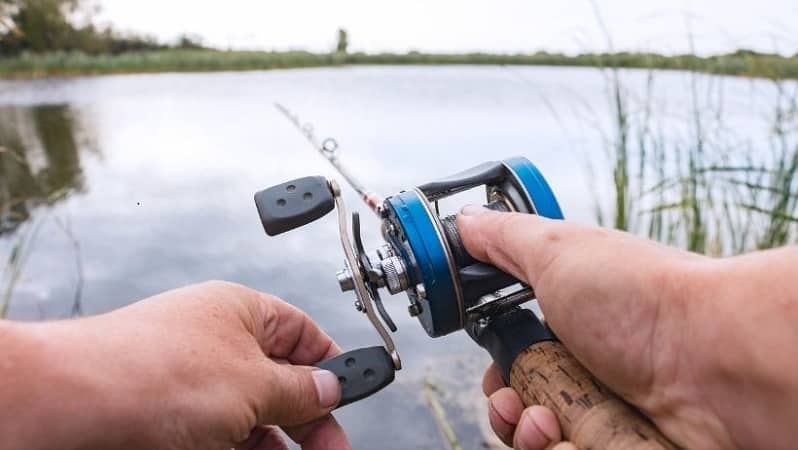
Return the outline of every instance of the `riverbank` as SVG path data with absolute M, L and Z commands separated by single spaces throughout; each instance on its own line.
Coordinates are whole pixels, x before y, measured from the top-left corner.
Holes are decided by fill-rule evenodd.
M 116 55 L 91 55 L 80 53 L 62 53 L 30 54 L 0 59 L 0 78 L 14 78 L 132 73 L 235 71 L 355 65 L 522 65 L 635 68 L 671 70 L 692 70 L 714 74 L 779 79 L 798 79 L 798 55 L 791 57 L 742 51 L 731 54 L 706 57 L 691 55 L 668 56 L 642 53 L 590 54 L 573 56 L 541 52 L 524 55 L 510 55 L 475 53 L 471 54 L 425 54 L 413 52 L 405 54 L 386 53 L 382 54 L 354 53 L 350 54 L 314 53 L 300 51 L 282 52 L 223 51 L 211 50 L 159 50 L 140 52 L 129 52 Z

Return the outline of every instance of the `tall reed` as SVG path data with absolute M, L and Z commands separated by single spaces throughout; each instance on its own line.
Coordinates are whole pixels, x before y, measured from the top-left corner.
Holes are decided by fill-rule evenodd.
M 601 135 L 613 137 L 604 143 L 611 200 L 597 204 L 599 222 L 699 253 L 721 255 L 786 245 L 798 241 L 798 82 L 774 79 L 771 83 L 776 95 L 769 112 L 768 148 L 755 148 L 743 144 L 747 137 L 737 137 L 726 121 L 724 79 L 690 71 L 687 75 L 689 101 L 678 119 L 674 120 L 655 108 L 656 88 L 656 72 L 647 70 L 646 85 L 642 98 L 635 98 L 618 67 L 602 68 L 608 93 L 609 129 Z M 663 123 L 667 123 L 668 133 L 663 131 Z
M 11 249 L 0 279 L 0 319 L 5 318 L 11 305 L 15 289 L 23 272 L 23 269 L 31 254 L 43 221 L 37 221 L 28 229 L 18 235 Z

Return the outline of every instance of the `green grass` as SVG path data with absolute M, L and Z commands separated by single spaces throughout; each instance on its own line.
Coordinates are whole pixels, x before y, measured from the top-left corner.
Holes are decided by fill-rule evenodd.
M 327 66 L 335 64 L 334 56 L 301 52 L 284 52 L 278 53 L 256 52 L 229 52 L 198 50 L 165 50 L 163 51 L 132 52 L 116 55 L 89 55 L 81 53 L 65 53 L 25 54 L 15 58 L 0 59 L 0 76 L 11 77 L 34 77 L 60 75 L 80 75 L 130 73 L 174 72 L 222 71 L 257 70 Z
M 692 70 L 718 74 L 782 79 L 789 78 L 798 79 L 798 58 L 741 51 L 726 55 L 707 57 L 691 55 L 666 56 L 646 53 L 607 53 L 570 56 L 543 52 L 511 55 L 478 53 L 462 54 L 427 54 L 415 52 L 404 54 L 387 53 L 377 54 L 310 53 L 301 51 L 283 52 L 263 52 L 196 50 L 160 50 L 156 51 L 130 52 L 114 55 L 90 55 L 79 53 L 24 54 L 20 56 L 0 59 L 0 77 L 26 77 L 70 75 L 128 73 L 262 70 L 275 69 L 351 65 L 521 65 L 602 67 L 629 68 L 648 68 L 668 70 Z
M 0 319 L 6 318 L 9 309 L 13 298 L 15 289 L 20 278 L 23 272 L 23 269 L 31 253 L 33 246 L 37 239 L 42 222 L 38 221 L 29 229 L 24 233 L 17 236 L 15 241 L 11 248 L 10 254 L 0 277 Z
M 605 76 L 606 112 L 612 119 L 606 128 L 598 130 L 604 141 L 605 159 L 591 168 L 596 189 L 609 186 L 610 201 L 596 199 L 597 220 L 602 224 L 641 235 L 694 252 L 713 255 L 728 255 L 798 243 L 798 85 L 794 81 L 772 80 L 771 87 L 775 95 L 764 123 L 767 127 L 765 148 L 752 149 L 745 143 L 749 136 L 736 136 L 726 123 L 724 107 L 724 80 L 703 78 L 701 83 L 696 71 L 691 71 L 687 103 L 680 123 L 667 122 L 670 133 L 660 130 L 667 113 L 655 109 L 651 99 L 656 97 L 656 70 L 649 71 L 647 90 L 640 96 L 634 96 L 616 67 L 601 69 Z M 673 133 L 680 128 L 684 133 Z

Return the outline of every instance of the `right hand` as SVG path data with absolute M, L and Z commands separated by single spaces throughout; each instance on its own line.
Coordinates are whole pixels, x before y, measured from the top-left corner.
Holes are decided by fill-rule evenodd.
M 748 368 L 744 352 L 755 346 L 746 331 L 756 332 L 744 324 L 747 301 L 731 287 L 739 281 L 729 274 L 724 260 L 717 260 L 669 248 L 625 233 L 522 214 L 500 213 L 469 205 L 458 215 L 458 226 L 467 250 L 476 258 L 496 266 L 533 286 L 547 323 L 576 358 L 601 381 L 651 419 L 663 433 L 677 445 L 688 448 L 738 448 L 761 447 L 767 441 L 769 448 L 787 448 L 794 440 L 779 441 L 793 433 L 789 424 L 795 417 L 795 407 L 780 406 L 781 411 L 768 411 L 763 402 L 754 402 L 762 392 L 746 373 L 765 373 Z M 547 448 L 561 441 L 561 429 L 552 411 L 537 404 L 525 410 L 519 396 L 504 384 L 494 364 L 487 372 L 482 386 L 490 399 L 489 417 L 493 429 L 506 444 L 527 450 Z M 770 346 L 758 347 L 756 362 L 761 362 L 788 338 L 795 342 L 795 332 L 774 333 Z M 573 448 L 572 444 L 560 444 L 557 448 Z M 787 355 L 769 355 L 784 361 Z

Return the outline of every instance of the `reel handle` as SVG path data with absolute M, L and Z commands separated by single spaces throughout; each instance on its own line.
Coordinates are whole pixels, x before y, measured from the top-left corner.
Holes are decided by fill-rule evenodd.
M 551 333 L 545 325 L 529 310 L 517 309 L 493 319 L 487 326 L 468 330 L 471 337 L 490 352 L 500 369 L 505 382 L 519 394 L 525 406 L 542 405 L 552 410 L 557 417 L 563 434 L 563 439 L 571 442 L 579 448 L 598 450 L 672 450 L 678 448 L 665 437 L 650 421 L 634 408 L 604 386 L 578 362 L 575 358 Z
M 338 377 L 341 388 L 341 399 L 336 409 L 340 408 L 357 401 L 370 396 L 381 390 L 392 382 L 395 377 L 395 367 L 392 359 L 384 347 L 376 346 L 353 350 L 324 361 L 316 366 L 319 368 L 331 371 Z
M 320 176 L 297 179 L 271 187 L 257 193 L 254 198 L 264 229 L 269 236 L 275 236 L 308 224 L 324 216 L 335 208 L 334 196 L 326 179 Z

